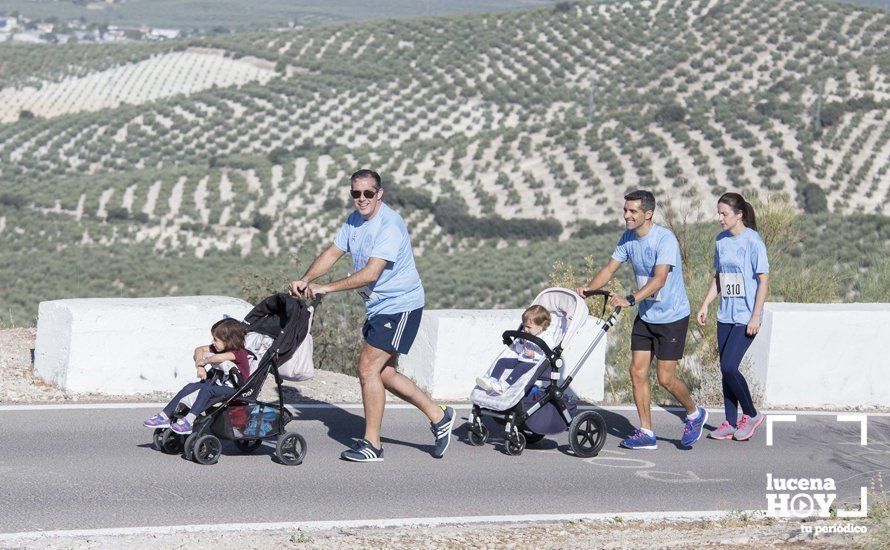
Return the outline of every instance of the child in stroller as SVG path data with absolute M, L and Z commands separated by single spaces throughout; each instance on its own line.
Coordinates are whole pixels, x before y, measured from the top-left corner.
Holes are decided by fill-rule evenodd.
M 231 396 L 250 374 L 248 351 L 244 349 L 245 330 L 241 322 L 231 318 L 216 322 L 211 328 L 212 345 L 196 347 L 194 354 L 196 373 L 200 381 L 186 384 L 163 409 L 142 424 L 150 429 L 171 428 L 174 433 L 185 435 L 192 433 L 192 425 L 213 398 Z M 171 419 L 180 407 L 188 409 L 188 413 L 171 423 Z
M 473 405 L 469 423 L 469 442 L 473 445 L 482 445 L 487 441 L 489 431 L 482 420 L 485 415 L 506 426 L 505 449 L 507 454 L 519 455 L 528 442 L 536 442 L 548 434 L 556 434 L 569 429 L 569 443 L 576 456 L 588 457 L 596 456 L 604 444 L 606 436 L 606 425 L 601 415 L 595 411 L 589 410 L 577 414 L 577 399 L 569 387 L 573 379 L 587 359 L 617 320 L 621 308 L 616 308 L 608 318 L 600 320 L 600 329 L 570 372 L 565 372 L 562 354 L 587 321 L 589 314 L 586 302 L 572 290 L 561 288 L 550 288 L 541 292 L 532 303 L 547 311 L 552 319 L 555 347 L 537 335 L 521 331 L 505 331 L 502 336 L 505 346 L 480 381 L 470 394 Z M 528 367 L 516 367 L 511 371 L 501 368 L 503 359 L 516 352 L 512 348 L 520 338 L 542 350 L 541 358 Z M 608 291 L 592 291 L 587 296 L 599 295 L 604 297 L 602 317 L 604 317 Z M 483 384 L 502 391 L 489 392 Z
M 481 376 L 476 379 L 476 385 L 493 395 L 500 395 L 514 382 L 537 363 L 545 357 L 542 349 L 532 342 L 521 339 L 515 339 L 509 348 L 516 354 L 516 359 L 508 357 L 499 360 L 497 365 L 491 370 L 490 376 Z M 550 312 L 541 305 L 533 305 L 523 312 L 520 330 L 540 338 L 552 349 L 558 344 L 562 337 L 560 322 L 553 323 Z M 512 372 L 502 381 L 503 375 L 508 370 Z
M 304 380 L 312 377 L 312 339 L 309 333 L 314 309 L 302 300 L 283 293 L 267 297 L 248 313 L 243 323 L 231 320 L 241 326 L 241 333 L 247 349 L 253 351 L 252 367 L 245 380 L 230 391 L 222 391 L 212 396 L 196 416 L 191 433 L 187 438 L 170 427 L 157 427 L 154 432 L 153 447 L 169 454 L 184 452 L 185 458 L 204 464 L 215 464 L 221 455 L 221 439 L 231 440 L 240 452 L 251 453 L 260 447 L 264 439 L 277 437 L 275 455 L 280 462 L 287 465 L 297 465 L 303 462 L 307 448 L 305 439 L 297 433 L 285 431 L 285 427 L 293 418 L 291 412 L 285 408 L 281 379 Z M 265 386 L 270 372 L 274 377 L 277 403 L 264 396 L 266 392 Z M 175 406 L 189 400 L 190 394 L 178 401 L 174 398 L 171 419 L 182 412 Z M 198 401 L 194 401 L 192 406 L 197 409 Z

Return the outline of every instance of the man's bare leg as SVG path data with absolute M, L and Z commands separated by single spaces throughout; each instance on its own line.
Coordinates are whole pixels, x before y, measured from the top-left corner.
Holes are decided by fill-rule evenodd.
M 382 372 L 382 380 L 385 388 L 398 397 L 412 404 L 427 416 L 432 423 L 439 422 L 444 416 L 444 411 L 422 390 L 410 379 L 397 371 L 398 355 L 393 353 L 390 360 L 385 365 Z
M 391 357 L 391 353 L 374 347 L 365 342 L 360 353 L 358 371 L 360 383 L 366 424 L 364 438 L 376 448 L 381 448 L 380 436 L 385 402 L 385 388 L 382 377 L 382 372 L 387 362 Z
M 641 423 L 641 427 L 648 430 L 652 430 L 651 414 L 650 405 L 651 394 L 649 386 L 648 373 L 649 367 L 651 363 L 651 351 L 633 350 L 630 371 L 632 383 L 634 400 Z
M 688 415 L 697 411 L 693 400 L 686 386 L 683 382 L 676 374 L 677 361 L 667 361 L 657 360 L 657 375 L 659 384 L 667 390 L 685 409 Z

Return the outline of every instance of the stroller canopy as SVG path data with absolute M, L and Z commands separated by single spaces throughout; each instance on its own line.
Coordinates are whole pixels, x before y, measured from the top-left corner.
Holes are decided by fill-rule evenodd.
M 279 293 L 268 297 L 255 306 L 245 317 L 244 322 L 246 331 L 259 333 L 275 339 L 269 349 L 277 353 L 278 357 L 278 364 L 282 364 L 292 357 L 295 352 L 303 342 L 309 332 L 309 327 L 311 316 L 311 308 L 302 300 L 284 293 Z
M 562 328 L 563 336 L 560 345 L 564 350 L 568 347 L 572 339 L 585 324 L 589 315 L 589 311 L 584 299 L 572 290 L 558 287 L 553 287 L 541 291 L 535 299 L 532 305 L 540 305 L 544 307 L 563 324 Z

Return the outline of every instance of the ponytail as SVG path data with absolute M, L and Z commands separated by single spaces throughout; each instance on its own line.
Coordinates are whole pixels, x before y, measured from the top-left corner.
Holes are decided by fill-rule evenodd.
M 743 221 L 747 227 L 753 230 L 757 230 L 756 222 L 756 218 L 753 206 L 749 202 L 745 201 L 743 205 Z
M 742 220 L 745 226 L 756 231 L 756 218 L 753 206 L 748 202 L 738 193 L 724 193 L 718 200 L 718 204 L 722 203 L 727 205 L 735 211 L 742 214 Z

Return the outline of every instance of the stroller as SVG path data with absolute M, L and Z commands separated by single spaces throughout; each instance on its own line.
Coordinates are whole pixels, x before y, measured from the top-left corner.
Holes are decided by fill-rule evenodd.
M 283 293 L 279 293 L 266 298 L 249 312 L 243 321 L 246 329 L 245 346 L 251 356 L 251 374 L 230 397 L 222 397 L 210 402 L 207 409 L 195 420 L 192 433 L 187 436 L 176 434 L 169 428 L 156 429 L 153 436 L 153 447 L 168 454 L 184 453 L 185 458 L 205 465 L 216 464 L 221 454 L 221 439 L 231 440 L 240 452 L 251 453 L 260 447 L 263 440 L 278 437 L 275 455 L 284 465 L 300 465 L 306 455 L 307 447 L 305 439 L 295 432 L 286 432 L 285 427 L 292 419 L 292 414 L 285 408 L 281 385 L 283 377 L 292 380 L 304 380 L 312 377 L 312 338 L 309 333 L 316 304 L 309 306 L 302 300 Z M 265 401 L 261 392 L 270 373 L 273 374 L 278 398 L 276 403 Z M 176 416 L 184 415 L 184 411 L 178 410 Z
M 509 357 L 514 340 L 523 339 L 540 347 L 545 356 L 518 376 L 507 370 L 498 377 L 509 384 L 500 395 L 493 395 L 478 386 L 471 392 L 472 412 L 469 421 L 469 443 L 479 447 L 488 440 L 489 431 L 482 421 L 482 416 L 488 416 L 505 425 L 505 451 L 511 455 L 520 455 L 528 443 L 535 443 L 548 434 L 557 434 L 569 429 L 569 443 L 576 456 L 592 457 L 598 454 L 606 440 L 606 423 L 599 413 L 589 410 L 576 415 L 578 399 L 569 387 L 573 379 L 585 361 L 617 320 L 621 308 L 617 308 L 605 320 L 606 300 L 610 293 L 600 290 L 588 292 L 584 296 L 603 296 L 603 323 L 599 332 L 571 371 L 566 376 L 564 368 L 563 352 L 587 321 L 588 309 L 584 299 L 571 290 L 560 288 L 548 288 L 537 296 L 532 305 L 542 305 L 551 313 L 552 323 L 559 323 L 560 342 L 552 350 L 541 338 L 516 330 L 503 332 L 503 342 L 506 347 L 494 361 L 485 376 L 492 376 L 500 360 Z

